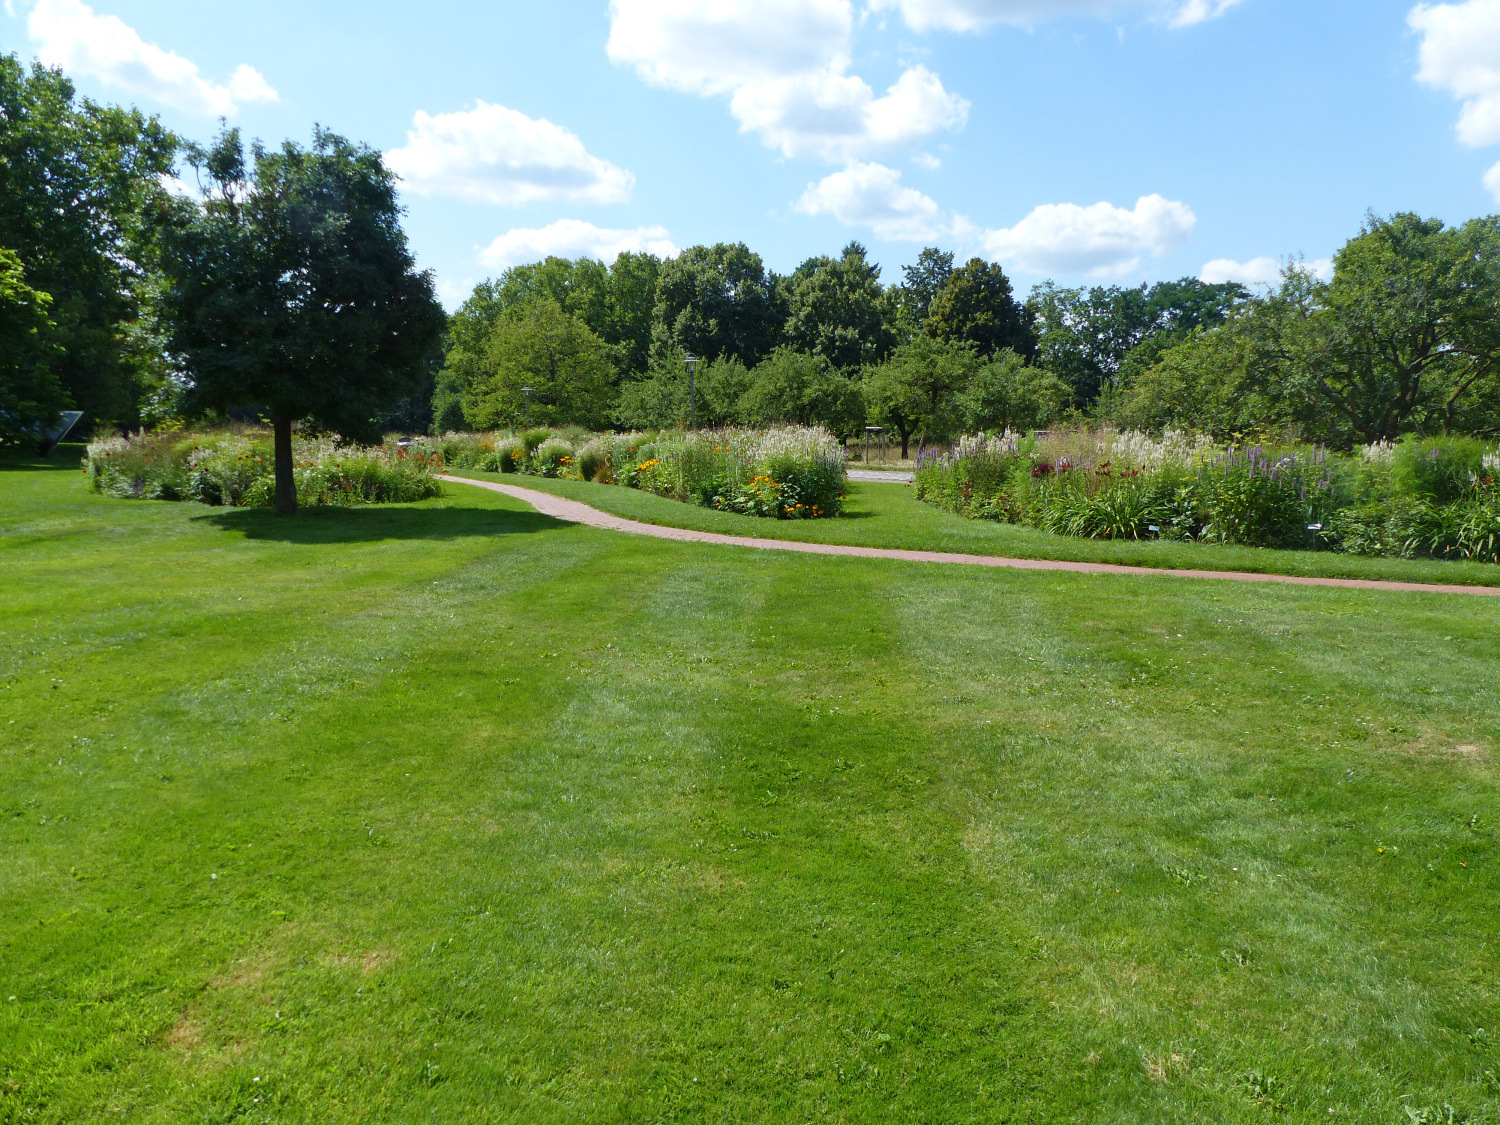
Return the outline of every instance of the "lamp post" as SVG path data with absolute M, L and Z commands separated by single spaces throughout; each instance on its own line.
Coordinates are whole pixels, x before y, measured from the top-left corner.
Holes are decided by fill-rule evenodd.
M 531 400 L 532 388 L 529 386 L 523 386 L 522 388 L 525 399 L 525 413 L 526 425 L 530 428 L 531 420 Z
M 695 388 L 695 371 L 700 359 L 691 353 L 687 353 L 684 358 L 685 365 L 688 371 L 689 377 L 690 419 L 690 429 L 696 429 Z

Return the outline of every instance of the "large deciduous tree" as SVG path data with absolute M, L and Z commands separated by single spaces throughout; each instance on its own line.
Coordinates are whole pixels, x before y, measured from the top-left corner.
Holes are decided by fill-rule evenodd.
M 852 435 L 864 424 L 864 405 L 860 384 L 836 369 L 821 355 L 799 351 L 783 346 L 762 361 L 750 374 L 750 386 L 739 402 L 739 413 L 746 421 L 755 424 L 780 422 L 822 426 L 842 439 Z
M 578 317 L 566 312 L 551 297 L 541 297 L 498 319 L 488 340 L 482 373 L 465 398 L 464 414 L 476 427 L 517 426 L 526 422 L 596 426 L 607 422 L 614 392 L 614 374 L 607 345 Z
M 176 140 L 158 121 L 135 110 L 101 106 L 76 96 L 73 85 L 60 71 L 34 66 L 28 72 L 14 56 L 0 56 L 0 246 L 13 251 L 23 266 L 27 288 L 49 295 L 47 339 L 52 345 L 43 361 L 71 405 L 86 412 L 91 423 L 136 423 L 140 400 L 150 379 L 149 360 L 132 349 L 132 326 L 139 319 L 148 283 L 152 221 L 167 200 L 159 178 L 172 170 Z
M 431 353 L 440 341 L 444 320 L 429 274 L 416 269 L 401 226 L 394 179 L 378 153 L 319 128 L 308 150 L 289 142 L 273 152 L 254 146 L 250 168 L 237 130 L 224 131 L 210 150 L 191 150 L 189 162 L 206 183 L 202 203 L 183 202 L 163 238 L 163 261 L 169 280 L 164 299 L 171 316 L 171 345 L 188 376 L 186 406 L 198 410 L 253 406 L 267 411 L 274 431 L 275 509 L 285 514 L 297 509 L 291 445 L 292 426 L 301 419 L 351 438 L 376 439 L 379 418 L 422 386 Z
M 922 329 L 933 300 L 954 273 L 955 253 L 928 246 L 920 252 L 915 263 L 901 268 L 904 280 L 899 290 L 900 305 L 908 323 L 915 329 Z
M 1319 308 L 1309 320 L 1309 336 L 1291 361 L 1289 374 L 1297 389 L 1331 411 L 1365 442 L 1393 438 L 1412 428 L 1450 428 L 1463 408 L 1465 397 L 1494 372 L 1500 359 L 1500 218 L 1478 219 L 1462 228 L 1448 228 L 1440 221 L 1406 213 L 1387 218 L 1369 217 L 1362 232 L 1337 252 L 1333 281 L 1316 295 Z
M 742 243 L 691 247 L 661 265 L 656 284 L 652 334 L 653 362 L 663 371 L 685 352 L 710 361 L 722 355 L 733 356 L 749 368 L 776 347 L 785 314 L 774 276 L 768 274 L 760 257 Z
M 869 420 L 895 428 L 900 436 L 903 460 L 908 456 L 911 438 L 920 431 L 926 440 L 951 433 L 961 422 L 958 396 L 969 386 L 980 361 L 970 344 L 956 344 L 920 336 L 897 347 L 886 361 L 866 369 L 864 376 L 864 397 Z
M 965 432 L 1010 430 L 1024 432 L 1049 425 L 1064 412 L 1072 398 L 1069 388 L 1050 372 L 1026 363 L 1024 357 L 1009 349 L 1002 349 L 975 371 L 957 397 L 958 410 Z
M 868 261 L 865 246 L 851 241 L 837 259 L 823 257 L 806 260 L 788 279 L 788 315 L 785 328 L 786 341 L 794 348 L 823 356 L 836 367 L 852 370 L 884 360 L 898 340 L 895 325 L 899 303 L 896 291 L 886 291 L 880 282 L 880 268 Z
M 1025 357 L 1035 351 L 1035 341 L 1026 310 L 1012 295 L 1012 285 L 1000 267 L 975 256 L 951 275 L 932 298 L 922 327 L 929 336 L 951 342 L 971 343 L 979 355 L 987 357 L 1005 348 Z

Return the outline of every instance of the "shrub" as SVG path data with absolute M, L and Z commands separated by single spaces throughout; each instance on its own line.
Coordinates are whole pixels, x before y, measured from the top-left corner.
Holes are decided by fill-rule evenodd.
M 1395 495 L 1440 504 L 1448 504 L 1470 497 L 1485 476 L 1492 475 L 1485 468 L 1485 457 L 1489 451 L 1486 443 L 1474 438 L 1452 436 L 1426 439 L 1409 439 L 1396 446 L 1390 456 L 1391 482 Z
M 1206 519 L 1202 535 L 1220 542 L 1265 547 L 1294 547 L 1306 544 L 1308 526 L 1323 509 L 1327 489 L 1326 456 L 1320 451 L 1287 453 L 1274 457 L 1258 446 L 1242 451 L 1232 448 L 1198 470 L 1198 504 Z
M 611 483 L 612 479 L 609 452 L 603 440 L 594 437 L 578 449 L 576 459 L 576 469 L 581 480 L 603 483 Z
M 548 437 L 537 446 L 531 456 L 531 472 L 547 477 L 559 477 L 573 464 L 574 447 L 560 437 Z

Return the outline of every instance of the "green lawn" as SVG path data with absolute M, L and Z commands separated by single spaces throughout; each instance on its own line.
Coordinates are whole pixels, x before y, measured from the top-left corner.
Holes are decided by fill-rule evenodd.
M 467 485 L 418 506 L 273 514 L 92 497 L 76 471 L 0 470 L 0 1122 L 291 1122 L 1343 1122 L 1500 1121 L 1500 793 L 1500 604 L 1481 599 L 1147 578 L 998 571 L 670 543 L 562 524 Z
M 1157 568 L 1230 570 L 1246 572 L 1494 586 L 1500 586 L 1500 565 L 1455 561 L 1364 558 L 1325 551 L 1286 551 L 1192 543 L 1083 540 L 1059 536 L 1031 528 L 965 519 L 916 500 L 910 485 L 850 481 L 845 515 L 837 520 L 773 521 L 701 508 L 619 486 L 463 470 L 456 475 L 504 482 L 580 500 L 614 514 L 656 524 L 743 535 L 867 546 L 1108 563 Z

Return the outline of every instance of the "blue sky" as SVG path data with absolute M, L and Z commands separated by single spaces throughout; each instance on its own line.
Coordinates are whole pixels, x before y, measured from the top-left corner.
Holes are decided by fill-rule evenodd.
M 1419 5 L 1385 0 L 556 0 L 543 3 L 264 3 L 211 7 L 180 0 L 11 0 L 0 20 L 0 49 L 62 65 L 90 97 L 137 103 L 185 135 L 206 140 L 221 115 L 263 141 L 306 140 L 315 121 L 380 149 L 403 175 L 411 243 L 450 306 L 477 280 L 547 251 L 571 255 L 744 240 L 778 271 L 859 238 L 892 279 L 927 243 L 1001 260 L 1023 291 L 1046 276 L 1068 284 L 1190 276 L 1267 280 L 1272 262 L 1298 253 L 1317 263 L 1355 232 L 1366 211 L 1414 210 L 1455 222 L 1496 209 L 1500 190 L 1500 0 Z

